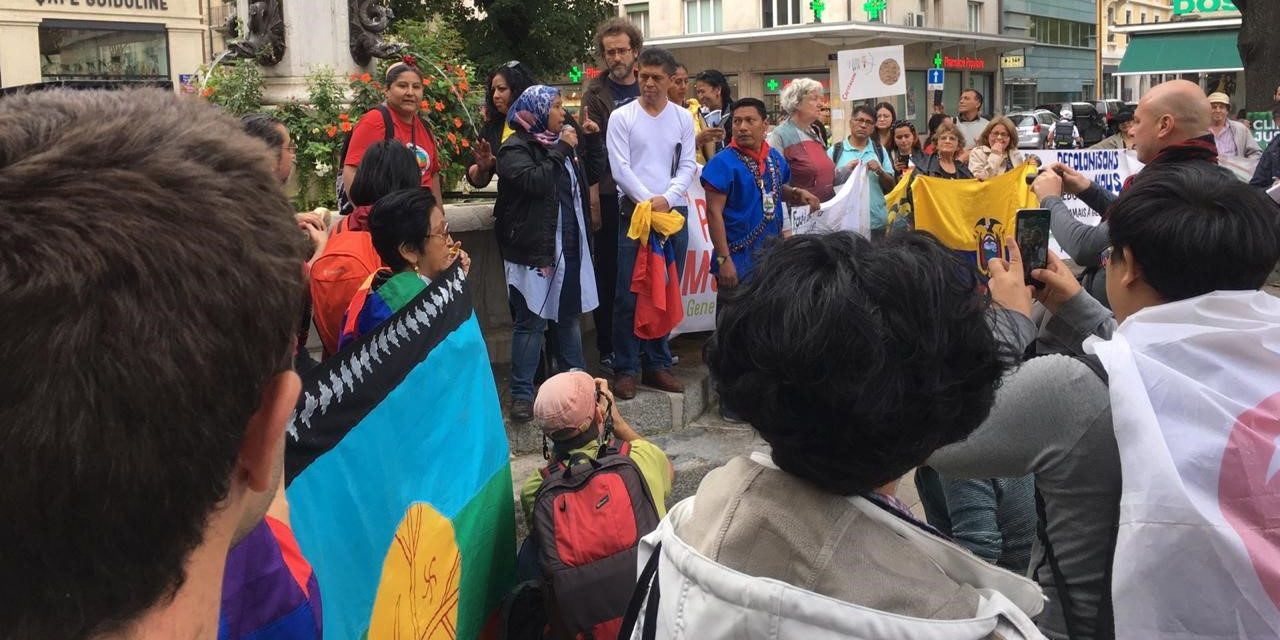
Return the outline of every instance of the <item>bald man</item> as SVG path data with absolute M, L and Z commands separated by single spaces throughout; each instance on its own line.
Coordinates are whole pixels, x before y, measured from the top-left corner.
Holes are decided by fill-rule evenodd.
M 1141 100 L 1136 108 L 1130 132 L 1138 159 L 1146 165 L 1185 161 L 1217 163 L 1218 154 L 1214 137 L 1209 132 L 1211 109 L 1208 99 L 1197 84 L 1183 80 L 1174 80 L 1154 86 Z M 1101 254 L 1109 244 L 1106 210 L 1117 197 L 1065 164 L 1054 163 L 1038 175 L 1032 186 L 1043 207 L 1051 210 L 1052 235 L 1077 264 L 1086 267 L 1085 290 L 1106 305 L 1105 274 L 1101 270 Z M 1096 226 L 1089 226 L 1077 220 L 1063 200 L 1063 192 L 1075 195 L 1092 209 L 1101 213 L 1104 221 Z

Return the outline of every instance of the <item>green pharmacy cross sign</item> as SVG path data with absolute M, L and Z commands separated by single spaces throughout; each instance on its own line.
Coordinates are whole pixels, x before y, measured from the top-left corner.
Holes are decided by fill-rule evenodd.
M 576 83 L 580 82 L 583 74 L 580 68 L 576 65 L 570 68 L 568 75 L 569 78 L 572 83 Z
M 943 57 L 940 51 L 936 51 L 933 59 L 933 63 L 935 68 L 943 68 Z
M 771 92 L 777 92 L 780 86 L 779 81 L 775 78 L 769 78 L 766 84 L 766 88 Z
M 815 22 L 822 23 L 822 15 L 825 10 L 826 3 L 822 0 L 811 0 L 809 6 L 814 14 Z
M 868 21 L 879 21 L 883 12 L 886 8 L 886 0 L 867 0 L 862 7 L 867 13 L 868 17 Z

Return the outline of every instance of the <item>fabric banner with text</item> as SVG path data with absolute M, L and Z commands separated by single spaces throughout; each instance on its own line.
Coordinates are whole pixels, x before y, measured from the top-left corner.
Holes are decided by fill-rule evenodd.
M 1143 164 L 1137 160 L 1136 152 L 1115 149 L 1097 150 L 1033 150 L 1023 151 L 1025 155 L 1038 157 L 1045 168 L 1056 161 L 1071 167 L 1102 188 L 1117 196 L 1125 181 L 1133 174 L 1141 170 Z M 1101 212 L 1095 212 L 1082 201 L 1073 195 L 1065 194 L 1063 199 L 1071 213 L 1081 222 L 1090 226 L 1097 226 L 1101 221 Z M 1066 255 L 1051 234 L 1050 249 L 1061 257 Z
M 686 261 L 681 283 L 681 292 L 684 305 L 684 319 L 671 333 L 672 338 L 680 334 L 714 330 L 717 287 L 715 277 L 711 272 L 711 265 L 715 252 L 710 238 L 705 191 L 700 181 L 701 167 L 687 191 L 689 238 Z M 869 185 L 865 167 L 858 167 L 833 199 L 823 204 L 817 214 L 810 216 L 808 207 L 783 207 L 795 233 L 819 233 L 837 231 L 852 231 L 867 237 L 869 233 Z

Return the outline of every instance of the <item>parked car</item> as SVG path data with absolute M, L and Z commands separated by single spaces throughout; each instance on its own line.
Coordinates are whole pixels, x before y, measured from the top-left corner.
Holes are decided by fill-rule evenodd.
M 1103 114 L 1106 125 L 1106 135 L 1112 135 L 1118 130 L 1113 121 L 1116 115 L 1122 110 L 1126 108 L 1125 102 L 1117 99 L 1107 99 L 1094 102 L 1095 107 L 1099 112 Z
M 1049 110 L 1055 115 L 1055 122 L 1062 109 L 1066 109 L 1072 113 L 1073 120 L 1084 142 L 1085 147 L 1095 144 L 1107 136 L 1107 123 L 1105 118 L 1094 104 L 1089 102 L 1073 102 L 1069 103 L 1051 103 L 1038 107 Z
M 1045 148 L 1047 137 L 1056 119 L 1054 114 L 1045 110 L 1012 112 L 1008 116 L 1018 129 L 1018 148 L 1031 149 L 1041 149 Z

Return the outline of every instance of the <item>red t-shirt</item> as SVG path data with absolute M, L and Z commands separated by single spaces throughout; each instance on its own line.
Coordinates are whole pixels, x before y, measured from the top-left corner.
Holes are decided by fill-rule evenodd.
M 440 171 L 440 164 L 436 142 L 419 117 L 414 116 L 411 123 L 404 123 L 393 110 L 391 119 L 394 127 L 394 138 L 404 143 L 416 156 L 422 175 L 422 186 L 430 187 L 432 180 Z M 361 116 L 355 127 L 344 163 L 345 165 L 358 166 L 368 146 L 372 143 L 386 139 L 384 119 L 375 107 Z

